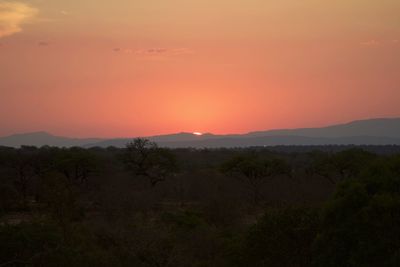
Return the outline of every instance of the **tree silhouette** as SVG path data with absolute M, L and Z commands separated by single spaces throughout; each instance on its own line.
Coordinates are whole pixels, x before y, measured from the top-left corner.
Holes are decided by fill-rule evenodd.
M 336 153 L 331 155 L 322 153 L 314 153 L 314 161 L 311 168 L 311 172 L 319 175 L 326 178 L 328 180 L 333 184 L 336 184 L 344 179 L 353 178 L 359 175 L 363 170 L 367 166 L 375 159 L 376 159 L 376 155 L 358 148 L 356 148 Z
M 176 161 L 174 156 L 168 149 L 160 148 L 157 144 L 146 139 L 138 138 L 127 144 L 124 156 L 124 162 L 127 168 L 136 176 L 142 176 L 148 178 L 151 187 L 155 187 L 160 182 L 165 181 L 168 176 L 174 173 L 177 169 Z
M 12 150 L 4 160 L 3 164 L 11 170 L 14 177 L 14 184 L 20 195 L 22 199 L 22 204 L 24 209 L 28 207 L 28 198 L 29 188 L 31 181 L 36 174 L 33 163 L 36 155 L 36 148 L 34 147 L 23 146 L 18 150 Z
M 359 177 L 348 179 L 338 184 L 334 197 L 326 205 L 322 215 L 321 229 L 315 242 L 314 266 L 328 267 L 332 266 L 400 266 L 400 179 L 395 172 L 391 173 L 387 171 L 384 162 L 379 171 L 369 170 Z M 376 165 L 371 167 L 375 169 Z
M 266 159 L 262 158 L 252 155 L 248 156 L 241 156 L 233 158 L 222 165 L 222 172 L 227 174 L 238 179 L 247 185 L 251 191 L 252 197 L 255 205 L 259 204 L 260 200 L 260 191 L 262 186 L 268 179 L 281 174 L 290 174 L 290 168 L 286 162 L 280 159 Z
M 55 166 L 55 170 L 63 174 L 68 180 L 71 184 L 76 183 L 82 185 L 88 186 L 88 180 L 91 175 L 97 171 L 99 163 L 95 156 L 89 151 L 78 147 L 76 147 L 66 150 L 60 150 L 56 155 Z

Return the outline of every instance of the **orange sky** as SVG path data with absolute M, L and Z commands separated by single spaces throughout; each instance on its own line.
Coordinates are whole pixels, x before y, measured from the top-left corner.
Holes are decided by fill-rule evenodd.
M 313 127 L 365 118 L 400 116 L 400 0 L 342 0 L 332 1 L 310 0 L 167 0 L 29 0 L 0 0 L 0 135 L 43 130 L 60 135 L 83 137 L 87 136 L 106 137 L 148 135 L 187 131 L 222 133 L 237 133 L 275 128 Z

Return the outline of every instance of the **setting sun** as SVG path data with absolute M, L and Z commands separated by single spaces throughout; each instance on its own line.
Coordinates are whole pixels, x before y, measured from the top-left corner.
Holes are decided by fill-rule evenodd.
M 195 135 L 199 136 L 204 135 L 202 133 L 198 132 L 193 132 L 193 135 Z

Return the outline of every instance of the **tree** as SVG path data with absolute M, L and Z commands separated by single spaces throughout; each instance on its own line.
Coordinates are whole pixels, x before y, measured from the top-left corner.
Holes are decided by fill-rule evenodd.
M 335 266 L 400 266 L 400 176 L 384 162 L 379 168 L 376 162 L 360 176 L 340 182 L 333 199 L 328 203 L 323 212 L 321 228 L 315 243 L 314 260 L 314 266 L 322 266 L 326 267 Z
M 71 223 L 83 217 L 83 211 L 79 204 L 79 194 L 77 188 L 70 184 L 67 178 L 58 172 L 48 173 L 41 178 L 40 189 L 40 202 L 45 203 L 46 210 L 52 218 L 62 230 L 63 236 L 66 241 L 69 238 Z
M 259 204 L 260 198 L 260 192 L 261 188 L 267 180 L 275 176 L 283 174 L 290 174 L 290 168 L 287 163 L 283 160 L 274 158 L 261 158 L 254 155 L 249 155 L 247 156 L 239 156 L 231 159 L 224 163 L 221 168 L 222 172 L 227 174 L 238 179 L 247 185 L 251 191 L 252 197 L 254 204 Z
M 135 176 L 141 176 L 145 177 L 149 180 L 151 187 L 155 187 L 160 182 L 165 181 L 168 176 L 173 174 L 177 170 L 177 166 L 175 157 L 168 149 L 160 148 L 157 144 L 146 139 L 138 138 L 127 144 L 123 159 L 126 166 Z
M 88 150 L 81 148 L 76 147 L 66 150 L 64 149 L 57 151 L 56 155 L 55 166 L 55 170 L 63 174 L 68 180 L 71 184 L 76 183 L 80 185 L 84 184 L 86 187 L 88 184 L 88 180 L 91 175 L 97 171 L 98 167 L 98 161 L 96 157 Z
M 28 208 L 28 198 L 29 188 L 32 178 L 36 176 L 36 174 L 33 162 L 35 157 L 37 154 L 37 149 L 33 147 L 23 146 L 19 149 L 10 151 L 9 152 L 6 157 L 3 158 L 3 164 L 11 170 L 14 180 L 14 184 L 22 199 L 23 208 Z
M 311 172 L 319 175 L 325 178 L 333 184 L 336 184 L 344 179 L 353 178 L 360 174 L 367 165 L 376 159 L 376 155 L 358 148 L 351 149 L 332 154 L 318 153 L 313 154 L 314 160 L 313 164 L 311 168 Z
M 245 236 L 243 243 L 239 248 L 237 259 L 239 266 L 272 267 L 290 267 L 294 266 L 301 267 L 306 267 L 310 266 L 312 258 L 312 245 L 318 231 L 319 219 L 318 211 L 310 208 L 295 208 L 287 207 L 285 208 L 273 209 L 267 210 L 261 219 L 249 229 Z

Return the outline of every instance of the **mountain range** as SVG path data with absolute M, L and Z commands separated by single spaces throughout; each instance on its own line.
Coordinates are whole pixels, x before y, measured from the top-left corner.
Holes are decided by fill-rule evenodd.
M 286 129 L 252 132 L 244 134 L 238 134 L 218 135 L 207 133 L 199 136 L 192 133 L 180 133 L 146 137 L 152 141 L 156 142 L 161 146 L 175 148 L 183 147 L 204 148 L 233 147 L 265 146 L 288 145 L 400 145 L 400 118 L 384 118 L 382 119 L 374 119 L 354 121 L 353 122 L 325 127 L 315 128 Z M 16 134 L 4 137 L 0 137 L 0 146 L 18 147 L 22 145 L 41 146 L 45 145 L 63 147 L 71 147 L 75 146 L 86 147 L 123 147 L 135 137 L 111 139 L 89 138 L 84 139 L 55 136 L 45 132 L 36 132 L 32 133 Z

